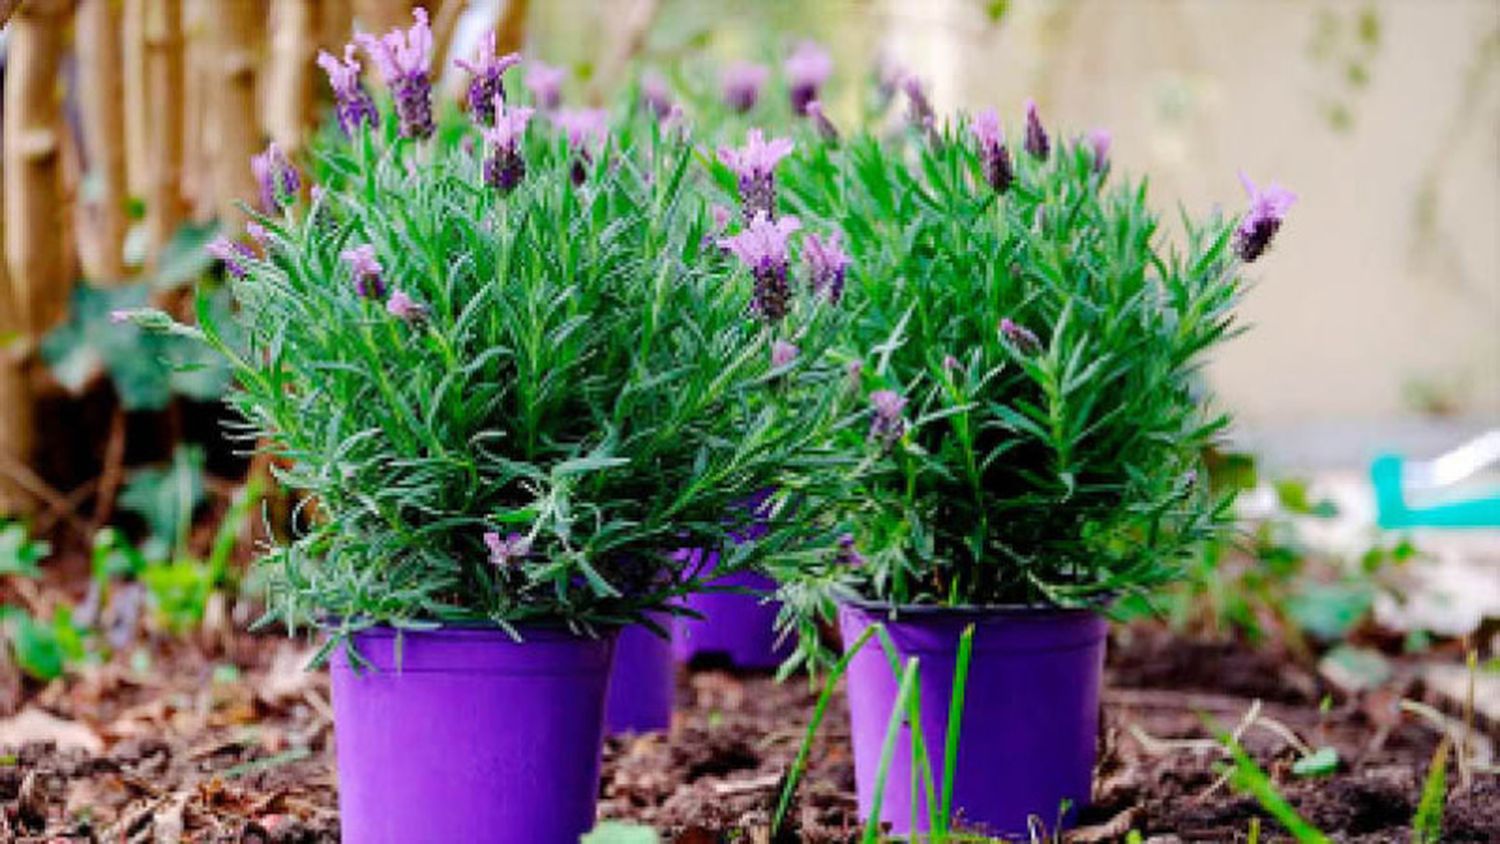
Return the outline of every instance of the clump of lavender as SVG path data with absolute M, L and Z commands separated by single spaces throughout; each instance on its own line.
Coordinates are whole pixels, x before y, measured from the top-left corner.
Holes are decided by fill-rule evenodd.
M 245 261 L 255 259 L 254 251 L 245 243 L 222 236 L 218 236 L 205 247 L 205 251 L 213 258 L 223 263 L 226 271 L 230 276 L 238 280 L 243 280 L 248 274 L 249 269 Z
M 1109 166 L 1109 155 L 1112 144 L 1112 134 L 1108 129 L 1097 128 L 1090 131 L 1087 139 L 1093 155 L 1093 169 L 1097 172 L 1103 172 Z
M 257 182 L 262 210 L 269 214 L 277 214 L 286 208 L 299 192 L 302 183 L 300 173 L 276 143 L 272 142 L 263 153 L 253 156 L 251 162 L 251 169 Z
M 1050 140 L 1040 119 L 1037 105 L 1034 100 L 1028 99 L 1026 103 L 1026 131 L 1024 147 L 1031 156 L 1043 160 L 1047 159 L 1050 153 Z
M 373 99 L 360 82 L 361 66 L 355 57 L 356 46 L 348 43 L 345 47 L 342 60 L 325 51 L 320 51 L 316 62 L 327 74 L 336 99 L 336 113 L 340 128 L 346 136 L 352 138 L 362 125 L 374 126 L 379 118 Z
M 799 115 L 806 115 L 808 104 L 818 99 L 821 89 L 831 74 L 833 65 L 830 55 L 816 42 L 808 40 L 800 43 L 784 62 L 784 69 L 787 76 L 792 109 Z
M 879 443 L 888 448 L 905 433 L 906 425 L 903 414 L 907 399 L 894 391 L 887 389 L 873 391 L 870 396 L 873 413 L 869 435 L 870 439 Z
M 640 82 L 640 102 L 660 120 L 665 120 L 672 114 L 675 103 L 668 82 L 659 72 L 653 70 L 643 73 Z
M 592 162 L 591 146 L 602 144 L 606 136 L 608 121 L 608 112 L 601 109 L 562 109 L 554 114 L 552 121 L 563 132 L 569 147 L 576 155 L 570 175 L 575 185 L 581 185 L 587 177 L 587 168 Z
M 384 271 L 375 254 L 375 246 L 368 244 L 343 249 L 339 257 L 350 269 L 356 292 L 360 297 L 377 300 L 385 299 L 387 287 L 384 277 Z
M 467 102 L 471 118 L 482 127 L 494 124 L 497 104 L 505 101 L 503 74 L 522 60 L 520 54 L 513 52 L 500 57 L 495 54 L 496 36 L 492 30 L 486 36 L 473 60 L 457 59 L 453 64 L 471 73 L 471 78 L 467 92 Z
M 1250 200 L 1249 209 L 1236 229 L 1233 242 L 1234 253 L 1246 264 L 1256 260 L 1266 251 L 1290 208 L 1297 199 L 1295 194 L 1274 183 L 1263 189 L 1257 188 L 1242 171 L 1240 178 Z
M 807 268 L 809 286 L 814 292 L 824 296 L 830 304 L 837 304 L 841 299 L 850 258 L 841 246 L 841 232 L 835 231 L 825 240 L 814 233 L 806 236 L 803 243 L 802 256 Z
M 815 129 L 823 140 L 834 144 L 839 143 L 840 135 L 837 128 L 829 118 L 823 108 L 821 101 L 815 99 L 807 103 L 804 113 L 812 123 Z
M 520 151 L 520 142 L 523 137 L 534 110 L 528 107 L 507 107 L 498 96 L 493 104 L 494 125 L 484 128 L 485 156 L 482 165 L 482 176 L 485 183 L 503 194 L 509 193 L 523 180 L 526 170 L 525 160 Z
M 1019 351 L 1025 354 L 1033 354 L 1041 350 L 1041 342 L 1035 333 L 1007 317 L 1001 319 L 999 330 L 1003 338 Z
M 747 62 L 737 62 L 725 68 L 721 77 L 721 86 L 724 101 L 730 108 L 739 113 L 749 112 L 757 104 L 764 86 L 769 76 L 769 71 L 765 66 Z
M 544 62 L 535 60 L 530 63 L 524 84 L 530 92 L 537 107 L 543 110 L 552 110 L 557 108 L 561 101 L 561 88 L 566 74 L 563 68 L 550 65 Z
M 744 219 L 747 223 L 762 215 L 768 218 L 776 217 L 775 166 L 793 150 L 792 140 L 785 138 L 775 138 L 767 141 L 761 129 L 751 129 L 747 134 L 745 145 L 738 148 L 720 147 L 719 159 L 736 174 Z
M 490 563 L 504 571 L 512 566 L 519 565 L 531 554 L 531 541 L 526 536 L 513 532 L 504 537 L 497 532 L 486 532 L 483 536 L 483 540 L 490 554 Z
M 770 323 L 777 323 L 788 314 L 790 301 L 790 288 L 788 282 L 788 237 L 800 227 L 800 221 L 795 217 L 788 216 L 775 220 L 761 213 L 741 233 L 720 240 L 720 244 L 735 254 L 752 273 L 755 283 L 751 306 L 753 311 Z
M 1014 178 L 1014 169 L 999 118 L 994 109 L 985 109 L 976 115 L 970 127 L 971 133 L 977 142 L 985 181 L 998 193 L 1006 193 Z
M 433 44 L 427 13 L 423 7 L 417 7 L 413 12 L 415 23 L 407 30 L 396 29 L 379 38 L 362 33 L 356 37 L 376 66 L 393 96 L 401 136 L 413 139 L 424 139 L 431 136 L 435 128 L 432 113 L 430 69 Z

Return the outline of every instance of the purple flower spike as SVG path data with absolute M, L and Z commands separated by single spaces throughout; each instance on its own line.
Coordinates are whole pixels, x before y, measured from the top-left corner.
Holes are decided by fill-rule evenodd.
M 871 439 L 883 443 L 887 448 L 905 433 L 906 424 L 902 415 L 907 402 L 906 398 L 891 390 L 878 390 L 870 394 L 870 401 L 874 411 L 869 435 Z
M 1001 125 L 995 109 L 985 109 L 977 114 L 969 128 L 978 145 L 985 181 L 998 193 L 1004 193 L 1014 180 L 1014 170 Z
M 959 371 L 962 367 L 962 363 L 954 356 L 950 354 L 944 356 L 942 364 L 944 369 L 950 371 Z
M 748 112 L 757 104 L 770 72 L 765 66 L 747 62 L 737 62 L 725 68 L 721 77 L 721 84 L 724 101 L 732 109 L 740 113 Z
M 561 101 L 561 88 L 566 75 L 563 68 L 550 65 L 538 60 L 534 60 L 530 63 L 524 84 L 531 93 L 534 103 L 543 110 L 551 110 L 557 108 Z
M 429 71 L 431 64 L 433 41 L 426 10 L 420 6 L 413 10 L 414 24 L 407 30 L 396 29 L 379 38 L 364 34 L 355 36 L 375 64 L 392 94 L 403 138 L 425 139 L 434 132 Z
M 841 139 L 837 128 L 825 113 L 821 101 L 815 99 L 807 103 L 804 113 L 811 122 L 821 138 L 830 143 L 836 143 Z
M 838 540 L 838 550 L 835 560 L 839 565 L 849 567 L 858 567 L 864 563 L 864 559 L 856 549 L 855 538 L 852 533 L 843 533 Z
M 1041 342 L 1034 332 L 1006 317 L 1001 320 L 999 331 L 1004 339 L 1021 352 L 1027 354 L 1033 354 L 1041 350 Z
M 276 143 L 272 142 L 263 153 L 253 156 L 251 162 L 251 168 L 258 185 L 262 210 L 269 214 L 278 214 L 291 203 L 301 188 L 301 175 Z
M 483 540 L 490 553 L 490 563 L 501 569 L 520 564 L 531 554 L 531 542 L 526 536 L 516 533 L 511 533 L 502 538 L 498 532 L 486 532 L 483 536 Z
M 561 109 L 552 118 L 552 122 L 565 133 L 569 147 L 579 152 L 589 145 L 602 143 L 606 137 L 609 115 L 607 111 L 602 109 Z
M 774 175 L 775 166 L 794 149 L 792 141 L 786 138 L 775 138 L 767 141 L 761 129 L 752 129 L 748 132 L 745 145 L 739 148 L 721 147 L 718 158 L 736 174 L 744 218 L 748 223 L 758 216 L 774 217 L 776 193 Z
M 340 253 L 340 257 L 350 269 L 357 294 L 362 298 L 385 299 L 386 287 L 382 267 L 376 258 L 374 245 L 365 244 L 359 246 L 347 248 Z
M 491 126 L 494 122 L 497 102 L 503 102 L 505 97 L 503 74 L 522 60 L 520 54 L 513 52 L 500 57 L 495 55 L 496 33 L 492 31 L 487 34 L 473 60 L 457 59 L 453 64 L 471 73 L 471 78 L 467 93 L 467 101 L 471 118 L 481 126 Z
M 1274 183 L 1263 189 L 1258 189 L 1242 171 L 1239 176 L 1249 198 L 1249 209 L 1238 226 L 1234 236 L 1233 249 L 1243 262 L 1250 263 L 1256 260 L 1266 251 L 1290 208 L 1297 199 L 1295 194 Z
M 1040 119 L 1038 109 L 1034 100 L 1028 99 L 1026 103 L 1026 110 L 1027 120 L 1025 142 L 1025 149 L 1033 157 L 1044 160 L 1048 158 L 1050 151 L 1050 141 Z
M 674 103 L 670 87 L 665 77 L 659 72 L 652 70 L 644 73 L 640 81 L 640 101 L 647 108 L 660 120 L 665 120 L 672 112 Z
M 342 60 L 325 51 L 320 51 L 316 62 L 327 74 L 336 99 L 336 113 L 340 127 L 346 136 L 352 138 L 362 125 L 374 126 L 378 118 L 378 113 L 372 98 L 359 81 L 361 66 L 355 57 L 356 46 L 348 43 L 345 48 Z
M 255 254 L 247 244 L 220 235 L 205 247 L 205 251 L 213 258 L 223 263 L 230 276 L 238 280 L 242 280 L 247 277 L 249 268 L 246 262 L 255 258 Z
M 807 105 L 818 98 L 821 89 L 831 74 L 833 65 L 831 57 L 820 45 L 810 40 L 801 42 L 786 60 L 783 66 L 788 79 L 792 109 L 799 115 L 807 114 Z
M 721 239 L 719 243 L 738 257 L 750 270 L 755 280 L 752 309 L 769 322 L 779 322 L 789 311 L 790 290 L 787 279 L 788 271 L 788 236 L 800 228 L 800 221 L 794 217 L 783 217 L 774 221 L 763 214 L 756 217 L 745 230 L 734 236 Z
M 900 85 L 909 100 L 908 120 L 913 126 L 924 132 L 930 132 L 935 128 L 936 122 L 935 112 L 919 77 L 914 74 L 908 74 L 902 77 Z
M 1088 134 L 1088 142 L 1092 151 L 1094 163 L 1093 167 L 1096 172 L 1103 172 L 1109 164 L 1109 155 L 1112 143 L 1112 135 L 1110 131 L 1097 127 Z
M 269 252 L 271 244 L 271 234 L 265 227 L 252 220 L 247 222 L 245 228 L 247 233 L 264 252 Z
M 794 344 L 780 340 L 772 342 L 770 354 L 771 365 L 775 370 L 788 366 L 795 361 L 801 350 Z
M 416 323 L 425 320 L 429 312 L 428 308 L 401 290 L 396 290 L 391 295 L 386 304 L 387 312 L 391 315 L 408 322 Z
M 528 107 L 506 107 L 501 98 L 497 96 L 493 104 L 494 125 L 483 130 L 486 147 L 482 170 L 484 182 L 504 194 L 514 189 L 524 177 L 526 168 L 520 149 L 520 144 L 534 111 Z
M 809 284 L 814 292 L 824 295 L 830 304 L 837 304 L 841 299 L 847 272 L 851 259 L 841 246 L 841 233 L 835 230 L 826 240 L 815 234 L 808 234 L 804 241 L 802 253 L 807 266 Z

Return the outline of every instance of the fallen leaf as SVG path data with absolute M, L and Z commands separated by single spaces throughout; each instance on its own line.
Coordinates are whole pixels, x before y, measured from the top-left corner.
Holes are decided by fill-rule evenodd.
M 0 747 L 18 747 L 33 742 L 54 742 L 59 749 L 81 749 L 92 755 L 96 755 L 103 751 L 103 742 L 93 730 L 81 723 L 63 719 L 35 707 L 28 707 L 16 715 L 0 721 Z

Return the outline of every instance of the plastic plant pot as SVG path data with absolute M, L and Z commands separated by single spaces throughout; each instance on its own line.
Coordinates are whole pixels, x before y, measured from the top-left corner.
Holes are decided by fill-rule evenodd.
M 941 794 L 944 749 L 959 638 L 968 623 L 975 626 L 953 783 L 953 817 L 992 835 L 1026 837 L 1028 816 L 1035 816 L 1050 830 L 1076 812 L 1061 813 L 1064 800 L 1074 809 L 1090 800 L 1107 621 L 1092 611 L 1031 608 L 952 609 L 929 607 L 900 608 L 894 621 L 886 605 L 844 604 L 838 614 L 845 645 L 854 643 L 868 626 L 882 621 L 903 661 L 917 655 L 921 730 L 934 779 L 934 794 Z M 873 636 L 850 662 L 846 678 L 860 815 L 869 816 L 888 719 L 897 700 L 899 680 L 878 636 Z M 927 831 L 929 813 L 920 787 L 916 817 L 913 812 L 909 726 L 903 726 L 887 774 L 880 815 L 897 835 Z
M 684 662 L 724 663 L 741 670 L 758 671 L 774 669 L 791 653 L 791 642 L 780 643 L 774 627 L 779 608 L 778 602 L 764 600 L 763 595 L 775 591 L 776 583 L 765 575 L 751 571 L 740 571 L 712 580 L 710 587 L 734 587 L 754 592 L 699 592 L 684 598 L 683 605 L 703 617 L 678 616 L 673 637 L 673 649 L 678 660 Z M 718 560 L 718 552 L 709 552 L 708 566 L 713 566 Z M 692 553 L 705 553 L 697 549 Z
M 670 727 L 675 688 L 673 650 L 672 643 L 643 625 L 625 626 L 618 635 L 614 663 L 610 678 L 606 709 L 606 726 L 609 734 L 641 733 L 665 730 Z M 670 621 L 664 618 L 659 623 L 670 626 Z
M 331 664 L 342 840 L 364 844 L 425 841 L 506 843 L 575 841 L 594 825 L 607 682 L 614 643 L 613 632 L 596 639 L 551 629 L 521 628 L 522 643 L 497 628 L 474 627 L 417 632 L 375 628 L 353 635 L 354 645 L 368 665 L 352 666 L 342 648 L 335 649 Z

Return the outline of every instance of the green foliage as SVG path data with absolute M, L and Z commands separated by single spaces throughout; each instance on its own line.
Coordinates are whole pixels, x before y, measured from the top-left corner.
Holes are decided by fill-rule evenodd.
M 203 340 L 231 360 L 237 385 L 231 399 L 246 421 L 246 437 L 263 438 L 287 464 L 278 477 L 309 499 L 294 542 L 269 554 L 270 614 L 290 623 L 325 619 L 343 629 L 379 621 L 404 625 L 451 621 L 613 623 L 633 620 L 698 587 L 698 575 L 668 553 L 683 544 L 720 545 L 733 525 L 734 504 L 755 490 L 775 486 L 787 497 L 814 493 L 812 467 L 835 461 L 821 447 L 838 416 L 840 371 L 823 355 L 835 315 L 809 300 L 780 325 L 768 328 L 749 315 L 750 281 L 718 249 L 704 249 L 710 218 L 692 183 L 701 176 L 691 143 L 644 123 L 616 122 L 609 143 L 582 161 L 539 119 L 525 138 L 526 178 L 508 196 L 484 184 L 475 129 L 420 146 L 394 137 L 390 124 L 321 151 L 322 186 L 315 204 L 259 221 L 269 233 L 269 253 L 247 261 L 248 277 L 230 283 L 237 308 L 229 322 L 200 312 L 201 331 L 172 324 L 159 313 L 137 313 L 137 324 Z M 373 245 L 385 283 L 424 306 L 422 318 L 404 320 L 357 292 L 343 250 Z M 734 569 L 790 543 L 794 526 L 784 525 L 720 563 Z M 501 566 L 491 565 L 485 533 L 517 533 L 529 552 Z M 791 367 L 771 371 L 769 346 L 778 336 L 796 340 L 803 353 Z M 243 346 L 226 340 L 229 325 L 243 331 Z
M 185 547 L 194 512 L 205 501 L 204 478 L 204 453 L 200 446 L 180 445 L 174 450 L 171 463 L 166 467 L 141 469 L 134 472 L 121 494 L 119 502 L 122 509 L 137 515 L 144 520 L 150 533 L 148 555 L 162 557 Z
M 84 638 L 85 631 L 74 623 L 71 609 L 65 606 L 58 606 L 51 619 L 38 619 L 19 607 L 5 606 L 0 608 L 0 623 L 16 663 L 25 673 L 40 681 L 49 681 L 61 676 L 68 665 L 82 660 L 86 654 Z
M 1331 775 L 1337 771 L 1339 764 L 1339 754 L 1335 748 L 1328 746 L 1323 746 L 1294 761 L 1292 769 L 1294 774 L 1305 777 L 1317 777 Z
M 1412 823 L 1413 844 L 1437 844 L 1441 841 L 1447 786 L 1447 764 L 1452 745 L 1449 739 L 1445 737 L 1436 750 L 1424 782 L 1418 807 Z
M 1046 162 L 1017 153 L 1015 183 L 999 196 L 983 181 L 980 162 L 961 127 L 930 143 L 912 136 L 904 143 L 857 135 L 838 148 L 808 143 L 783 170 L 787 205 L 801 217 L 838 220 L 853 258 L 847 296 L 856 314 L 846 354 L 862 363 L 856 389 L 862 397 L 887 389 L 907 397 L 905 434 L 889 448 L 858 426 L 842 429 L 840 447 L 863 463 L 842 500 L 828 504 L 853 528 L 864 565 L 850 569 L 826 554 L 823 569 L 787 571 L 793 604 L 826 615 L 840 593 L 900 603 L 1078 605 L 1171 581 L 1200 542 L 1218 535 L 1226 520 L 1228 501 L 1199 482 L 1203 453 L 1226 424 L 1202 396 L 1198 376 L 1204 353 L 1236 333 L 1230 318 L 1242 284 L 1229 247 L 1234 220 L 1216 216 L 1200 222 L 1184 217 L 1183 249 L 1168 248 L 1142 184 L 1110 177 L 1085 145 L 1060 143 Z M 1000 331 L 1004 319 L 1035 335 L 1035 346 L 1021 334 Z
M 1236 789 L 1251 796 L 1301 844 L 1328 844 L 1329 838 L 1301 816 L 1280 793 L 1270 778 L 1230 734 L 1219 732 L 1218 739 L 1229 751 L 1233 759 L 1231 782 Z
M 0 522 L 0 576 L 38 577 L 41 572 L 38 564 L 50 554 L 50 545 L 46 542 L 31 539 L 27 527 L 19 522 Z
M 71 390 L 80 391 L 99 370 L 107 372 L 126 411 L 163 409 L 175 394 L 203 401 L 220 398 L 227 386 L 229 373 L 221 358 L 186 338 L 146 332 L 134 325 L 117 323 L 110 317 L 114 312 L 142 307 L 150 300 L 150 281 L 125 286 L 102 288 L 80 283 L 74 287 L 67 319 L 43 339 L 40 352 L 59 382 Z M 222 293 L 208 296 L 209 308 L 221 315 L 227 312 L 228 298 Z
M 661 839 L 655 831 L 648 827 L 617 821 L 605 821 L 581 838 L 582 844 L 657 844 Z

